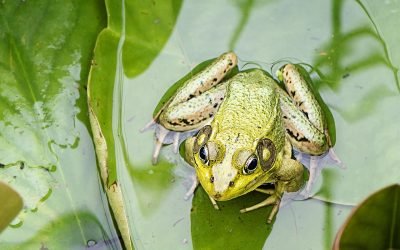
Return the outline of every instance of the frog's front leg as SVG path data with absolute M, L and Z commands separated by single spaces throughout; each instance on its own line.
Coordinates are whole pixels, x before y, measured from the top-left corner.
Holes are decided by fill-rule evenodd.
M 167 143 L 169 136 L 173 134 L 173 141 L 175 149 L 177 149 L 179 140 L 179 135 L 185 132 L 198 129 L 208 122 L 212 118 L 225 96 L 225 86 L 223 80 L 226 75 L 237 65 L 237 57 L 232 51 L 221 55 L 205 68 L 186 81 L 166 103 L 155 116 L 152 122 L 147 125 L 145 129 L 159 123 L 160 126 L 156 127 L 156 143 L 153 155 L 153 165 L 157 162 L 159 152 L 163 143 Z
M 303 178 L 303 173 L 304 169 L 303 165 L 299 162 L 295 160 L 291 159 L 292 152 L 292 148 L 290 143 L 287 138 L 285 141 L 285 147 L 283 157 L 282 165 L 276 174 L 275 189 L 255 189 L 258 191 L 270 195 L 267 199 L 253 206 L 240 210 L 242 213 L 254 210 L 265 206 L 274 205 L 267 219 L 267 223 L 270 224 L 273 220 L 279 209 L 282 197 L 285 192 L 295 192 L 299 190 L 304 185 Z

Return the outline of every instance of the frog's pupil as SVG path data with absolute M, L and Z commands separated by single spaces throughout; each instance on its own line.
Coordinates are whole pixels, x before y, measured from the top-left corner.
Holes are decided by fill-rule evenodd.
M 249 163 L 247 167 L 248 171 L 251 172 L 255 170 L 257 166 L 257 162 L 258 163 L 256 158 L 253 158 Z
M 205 148 L 205 146 L 202 146 L 199 151 L 199 154 L 200 160 L 201 158 L 204 163 L 207 162 L 207 157 L 208 159 L 207 154 L 207 152 Z

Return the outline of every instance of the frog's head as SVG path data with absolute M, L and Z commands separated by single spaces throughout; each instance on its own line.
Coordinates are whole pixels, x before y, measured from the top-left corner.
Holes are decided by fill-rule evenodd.
M 217 126 L 206 125 L 190 141 L 186 143 L 187 157 L 196 170 L 197 175 L 201 184 L 207 193 L 214 199 L 220 201 L 232 199 L 247 193 L 253 190 L 265 182 L 274 180 L 276 169 L 278 169 L 282 161 L 282 145 L 276 145 L 273 141 L 274 136 L 255 139 L 240 133 L 232 134 L 232 131 L 227 131 L 223 133 L 217 131 Z

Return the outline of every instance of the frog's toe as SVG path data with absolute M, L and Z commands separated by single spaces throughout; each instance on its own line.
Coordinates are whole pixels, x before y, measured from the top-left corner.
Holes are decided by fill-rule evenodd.
M 167 136 L 170 131 L 161 126 L 159 126 L 156 130 L 156 140 L 152 158 L 152 162 L 154 166 L 158 161 L 158 157 L 160 153 L 161 148 Z
M 192 182 L 190 187 L 186 193 L 184 197 L 184 200 L 187 200 L 194 195 L 194 192 L 198 185 L 199 185 L 199 181 L 196 174 L 195 173 L 191 176 L 191 180 Z

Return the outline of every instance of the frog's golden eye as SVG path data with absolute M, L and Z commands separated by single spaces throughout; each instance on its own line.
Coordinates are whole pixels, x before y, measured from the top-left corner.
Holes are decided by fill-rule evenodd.
M 210 125 L 207 125 L 205 126 L 199 130 L 195 137 L 195 139 L 193 147 L 193 152 L 197 153 L 198 151 L 199 153 L 200 148 L 205 145 L 208 141 L 211 135 L 212 129 Z
M 269 170 L 272 166 L 275 160 L 276 156 L 276 149 L 274 144 L 271 140 L 267 138 L 262 138 L 258 143 L 257 148 L 256 148 L 262 170 L 265 171 Z
M 243 169 L 243 173 L 247 175 L 252 173 L 257 169 L 258 165 L 258 161 L 257 156 L 253 154 L 247 159 L 245 165 Z
M 203 163 L 204 164 L 208 165 L 209 163 L 209 151 L 207 145 L 207 143 L 211 135 L 212 129 L 210 125 L 206 125 L 206 126 L 199 130 L 195 138 L 194 144 L 193 147 L 193 152 L 194 154 L 198 153 L 200 159 Z

